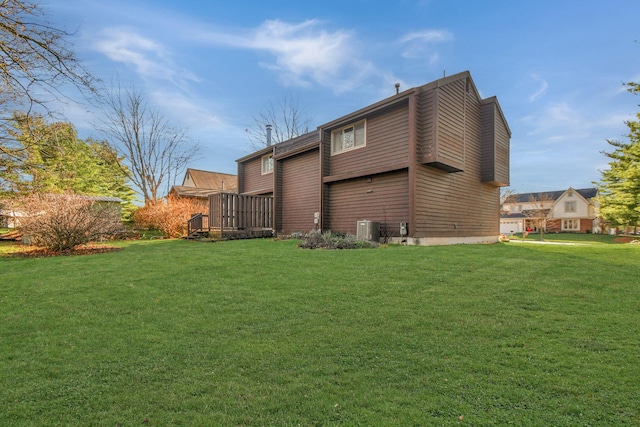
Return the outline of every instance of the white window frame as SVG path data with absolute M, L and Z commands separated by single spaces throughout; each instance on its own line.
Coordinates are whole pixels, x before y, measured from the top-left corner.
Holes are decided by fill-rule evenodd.
M 273 158 L 273 154 L 268 154 L 270 155 L 266 155 L 261 158 L 261 171 L 262 175 L 273 173 L 274 163 Z
M 331 132 L 331 155 L 335 155 L 361 148 L 366 146 L 366 118 L 357 122 L 355 122 Z M 351 146 L 344 147 L 344 137 L 349 137 L 354 138 Z M 362 127 L 362 135 L 359 139 L 357 133 L 360 126 Z M 353 132 L 350 136 L 348 132 Z M 361 143 L 357 142 L 361 139 Z M 340 143 L 340 147 L 336 146 Z
M 580 229 L 580 220 L 578 219 L 563 219 L 562 222 L 561 227 L 562 231 L 579 231 Z
M 575 201 L 566 201 L 564 202 L 565 206 L 565 213 L 576 213 L 577 211 L 577 201 L 573 200 Z

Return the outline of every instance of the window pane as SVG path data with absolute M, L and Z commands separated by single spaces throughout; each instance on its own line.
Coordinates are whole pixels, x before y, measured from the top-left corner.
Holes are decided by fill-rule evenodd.
M 268 173 L 273 171 L 273 156 L 266 156 L 262 158 L 262 172 L 263 174 Z
M 355 146 L 361 146 L 365 144 L 365 130 L 364 123 L 361 123 L 355 127 Z
M 353 148 L 354 146 L 354 129 L 355 128 L 351 127 L 343 130 L 343 149 Z
M 331 153 L 336 154 L 356 148 L 358 148 L 366 145 L 366 137 L 365 122 L 364 120 L 356 124 L 333 131 L 331 135 Z
M 342 143 L 342 133 L 339 131 L 335 131 L 337 132 L 333 132 L 332 151 L 334 154 L 339 152 L 343 150 Z
M 569 202 L 565 202 L 565 212 L 567 212 L 571 213 L 576 212 L 576 202 L 574 201 L 567 201 Z

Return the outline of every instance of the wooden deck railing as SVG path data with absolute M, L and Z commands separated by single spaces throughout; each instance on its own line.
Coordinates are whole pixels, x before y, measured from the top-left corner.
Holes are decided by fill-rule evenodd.
M 269 196 L 250 196 L 224 192 L 209 195 L 209 214 L 196 213 L 187 221 L 187 235 L 191 236 L 200 232 L 219 231 L 222 237 L 234 235 L 248 237 L 263 237 L 270 234 L 273 228 L 273 198 Z
M 273 198 L 270 196 L 258 196 L 242 195 L 231 193 L 217 193 L 209 196 L 209 228 L 222 230 L 273 229 Z
M 192 233 L 200 231 L 210 231 L 209 222 L 209 215 L 204 214 L 200 213 L 196 213 L 190 218 L 187 223 L 187 234 L 189 237 Z

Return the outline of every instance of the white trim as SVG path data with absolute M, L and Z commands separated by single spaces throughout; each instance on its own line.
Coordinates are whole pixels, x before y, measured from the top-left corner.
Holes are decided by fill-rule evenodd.
M 261 175 L 265 175 L 273 173 L 274 165 L 273 154 L 269 154 L 261 157 Z M 269 169 L 265 170 L 265 159 L 271 159 L 267 161 L 270 167 Z
M 366 146 L 367 132 L 367 126 L 366 119 L 361 120 L 331 131 L 331 156 L 340 154 L 357 149 L 362 148 Z M 353 129 L 353 146 L 347 148 L 343 148 L 337 151 L 335 147 L 336 143 L 335 139 L 338 134 L 344 137 L 346 129 L 347 130 L 351 128 Z M 363 141 L 363 144 L 356 145 L 358 140 L 356 137 L 356 127 L 360 126 L 361 124 L 364 134 L 362 137 Z
M 580 231 L 581 228 L 580 219 L 561 219 L 561 231 Z M 576 228 L 566 227 L 566 224 L 568 221 L 575 222 Z

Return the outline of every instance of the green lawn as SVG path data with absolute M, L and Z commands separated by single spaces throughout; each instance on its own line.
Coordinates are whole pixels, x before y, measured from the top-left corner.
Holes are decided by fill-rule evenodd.
M 584 244 L 618 244 L 621 238 L 625 238 L 640 239 L 640 236 L 620 236 L 604 234 L 565 233 L 543 233 L 543 241 L 552 242 L 577 243 Z M 533 232 L 528 234 L 525 240 L 528 241 L 540 241 L 540 234 L 537 232 Z M 510 237 L 511 239 L 518 240 L 522 239 L 522 233 L 518 233 Z
M 81 426 L 358 425 L 394 426 L 520 425 L 567 426 L 640 425 L 640 285 L 640 245 L 541 245 L 512 243 L 439 247 L 391 246 L 368 250 L 334 251 L 297 249 L 295 241 L 254 240 L 211 243 L 156 240 L 119 243 L 125 250 L 101 255 L 32 259 L 0 258 L 0 426 Z

